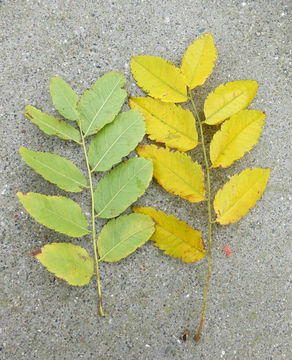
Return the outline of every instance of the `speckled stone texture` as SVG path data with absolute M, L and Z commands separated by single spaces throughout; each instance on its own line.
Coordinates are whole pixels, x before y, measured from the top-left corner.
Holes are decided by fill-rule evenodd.
M 1 72 L 0 108 L 1 158 L 0 166 L 1 282 L 1 360 L 37 359 L 162 360 L 224 359 L 279 360 L 292 358 L 289 342 L 289 277 L 291 273 L 291 231 L 289 236 L 289 222 L 291 211 L 291 100 L 289 77 L 289 2 L 278 0 L 240 1 L 156 0 L 114 0 L 108 1 L 88 0 L 70 1 L 0 0 Z M 71 159 L 85 172 L 81 150 L 75 145 L 44 134 L 23 115 L 25 105 L 29 104 L 55 115 L 49 93 L 49 79 L 56 75 L 62 76 L 80 94 L 101 75 L 112 70 L 121 71 L 127 78 L 129 95 L 142 95 L 130 73 L 129 60 L 135 54 L 155 55 L 169 59 L 178 65 L 185 49 L 204 32 L 212 32 L 219 57 L 214 71 L 205 84 L 194 92 L 197 105 L 200 110 L 207 94 L 221 83 L 241 79 L 255 79 L 261 84 L 251 107 L 265 112 L 267 116 L 261 138 L 255 148 L 241 160 L 228 169 L 212 171 L 213 194 L 233 175 L 248 167 L 271 167 L 272 171 L 266 191 L 254 209 L 238 223 L 228 226 L 214 225 L 212 278 L 203 333 L 200 343 L 179 340 L 180 333 L 187 327 L 193 336 L 198 325 L 204 290 L 207 260 L 188 265 L 166 256 L 149 242 L 125 260 L 115 264 L 101 264 L 102 291 L 106 318 L 97 316 L 95 280 L 83 288 L 69 286 L 49 273 L 30 256 L 31 252 L 50 242 L 68 241 L 67 237 L 41 226 L 24 211 L 15 194 L 16 190 L 65 195 L 63 191 L 48 183 L 27 166 L 19 155 L 18 148 L 22 146 L 41 151 L 51 151 Z M 193 204 L 169 194 L 154 181 L 137 205 L 149 205 L 176 216 L 202 231 L 206 240 L 207 234 L 207 204 Z M 87 192 L 68 195 L 81 204 L 85 213 L 89 216 L 89 198 Z M 90 237 L 72 240 L 92 252 Z M 202 163 L 201 148 L 189 152 L 193 158 Z M 228 259 L 222 250 L 227 245 L 234 251 Z M 208 126 L 206 132 L 208 142 L 215 129 Z M 97 221 L 98 232 L 105 222 Z

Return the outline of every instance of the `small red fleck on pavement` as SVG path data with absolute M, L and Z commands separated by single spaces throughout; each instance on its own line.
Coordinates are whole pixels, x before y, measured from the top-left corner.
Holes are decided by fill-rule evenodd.
M 226 253 L 226 257 L 230 257 L 231 253 L 232 255 L 232 250 L 228 247 L 230 246 L 225 246 L 222 250 Z

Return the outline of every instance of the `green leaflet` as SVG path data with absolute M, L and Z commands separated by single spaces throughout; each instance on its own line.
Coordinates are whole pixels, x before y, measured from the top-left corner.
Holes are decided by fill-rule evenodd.
M 115 164 L 121 161 L 121 159 L 132 151 L 142 139 L 145 133 L 145 126 L 142 114 L 136 110 L 131 110 L 118 115 L 114 121 L 103 128 L 92 140 L 90 144 L 88 156 L 89 161 L 92 171 L 105 171 L 110 169 Z
M 54 273 L 56 277 L 60 278 L 65 281 L 74 286 L 83 286 L 88 284 L 94 272 L 94 266 L 93 259 L 89 255 L 85 249 L 70 243 L 53 243 L 44 246 L 44 247 L 32 253 L 35 258 L 40 261 L 42 265 L 46 267 L 48 271 Z
M 142 214 L 132 214 L 128 215 L 125 215 L 110 221 L 104 226 L 99 235 L 97 243 L 100 260 L 108 262 L 114 262 L 126 257 L 133 252 L 139 247 L 143 245 L 151 236 L 155 230 L 154 223 L 150 217 Z
M 17 196 L 24 207 L 35 220 L 49 228 L 72 237 L 80 237 L 89 233 L 87 221 L 79 205 L 72 200 L 65 197 L 51 196 L 47 196 L 40 194 L 31 192 L 29 193 L 25 193 L 17 192 Z
M 126 91 L 121 88 L 125 85 L 126 81 L 125 77 L 120 73 L 115 72 L 111 72 L 104 75 L 97 80 L 88 91 L 83 94 L 78 105 L 78 111 L 80 115 L 81 125 L 82 131 L 84 132 L 84 136 L 88 136 L 97 132 L 106 124 L 111 122 L 119 112 L 127 95 Z
M 62 78 L 58 77 L 53 77 L 50 81 L 50 91 L 53 102 L 55 107 L 61 115 L 65 118 L 69 120 L 76 121 L 79 117 L 77 109 L 77 105 L 79 98 L 75 92 Z
M 118 216 L 144 193 L 152 178 L 153 172 L 153 168 L 152 161 L 141 158 L 133 158 L 119 165 L 103 177 L 98 184 L 94 193 L 95 209 L 98 218 L 110 218 Z
M 44 113 L 37 109 L 32 106 L 26 106 L 25 116 L 31 120 L 35 124 L 44 132 L 49 135 L 54 135 L 66 140 L 72 140 L 80 144 L 81 139 L 79 131 L 69 124 L 64 121 Z
M 36 172 L 52 183 L 56 184 L 59 187 L 64 190 L 72 192 L 78 192 L 82 191 L 83 187 L 87 187 L 87 179 L 83 176 L 78 168 L 71 162 L 65 158 L 55 154 L 39 152 L 34 151 L 21 147 L 19 151 L 21 155 L 28 165 L 33 168 Z

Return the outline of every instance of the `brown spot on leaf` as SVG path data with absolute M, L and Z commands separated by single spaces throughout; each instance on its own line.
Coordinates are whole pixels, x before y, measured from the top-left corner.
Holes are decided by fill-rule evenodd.
M 32 256 L 37 256 L 37 255 L 42 253 L 42 249 L 39 249 L 31 253 Z
M 24 114 L 27 118 L 32 119 L 33 119 L 33 117 L 30 113 L 26 112 Z

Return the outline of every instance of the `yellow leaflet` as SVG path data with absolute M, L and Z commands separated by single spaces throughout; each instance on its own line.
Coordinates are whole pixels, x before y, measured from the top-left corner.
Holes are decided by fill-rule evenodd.
M 214 135 L 210 145 L 210 157 L 213 168 L 221 166 L 225 168 L 231 165 L 234 161 L 243 157 L 246 152 L 250 151 L 257 142 L 260 136 L 265 118 L 265 114 L 262 112 L 254 110 L 242 110 L 224 122 L 220 130 Z
M 181 107 L 174 104 L 165 103 L 159 100 L 148 97 L 131 97 L 129 100 L 130 107 L 138 109 L 144 116 L 146 124 L 146 132 L 152 140 L 165 143 L 168 147 L 176 148 L 182 151 L 186 151 L 192 149 L 197 146 L 198 140 L 198 136 L 195 123 L 195 120 L 192 114 L 189 110 L 185 110 Z
M 199 202 L 205 200 L 205 193 L 204 174 L 201 167 L 197 162 L 193 162 L 189 156 L 178 151 L 170 151 L 169 149 L 159 148 L 154 145 L 142 145 L 137 148 L 138 154 L 145 158 L 151 158 L 153 161 L 154 171 L 153 175 L 161 186 L 171 193 L 179 196 L 191 202 Z
M 134 207 L 133 211 L 137 213 L 141 213 L 145 215 L 149 215 L 154 221 L 156 223 L 155 227 L 155 231 L 151 236 L 150 240 L 154 241 L 157 247 L 164 251 L 166 255 L 172 256 L 175 258 L 179 258 L 186 263 L 195 262 L 203 258 L 206 254 L 205 248 L 200 231 L 192 229 L 189 225 L 182 221 L 179 221 L 174 215 L 167 215 L 150 207 Z
M 260 199 L 265 189 L 271 169 L 266 169 L 256 168 L 254 169 L 247 169 L 240 173 L 233 176 L 228 183 L 225 184 L 222 189 L 217 192 L 214 201 L 214 209 L 217 215 L 216 221 L 223 225 L 234 223 L 238 221 L 248 213 L 249 209 L 254 207 L 258 199 Z
M 206 119 L 205 122 L 210 125 L 216 125 L 221 123 L 232 115 L 247 107 L 251 102 L 255 96 L 258 88 L 258 83 L 254 80 L 239 80 L 241 81 L 236 81 L 223 84 L 216 88 L 214 92 L 210 93 L 205 101 L 204 107 L 204 111 Z
M 139 86 L 152 97 L 157 98 L 165 102 L 184 102 L 188 100 L 186 86 L 184 77 L 179 69 L 171 62 L 158 57 L 141 55 L 139 56 L 133 56 L 131 60 L 131 67 L 132 73 Z
M 207 78 L 211 73 L 214 67 L 217 56 L 217 51 L 211 34 L 208 33 L 201 36 L 200 38 L 193 42 L 186 51 L 184 56 L 182 60 L 181 70 L 185 77 L 188 87 L 191 89 L 203 84 Z

